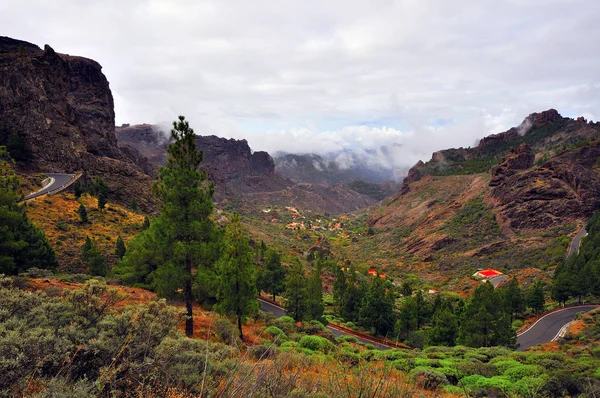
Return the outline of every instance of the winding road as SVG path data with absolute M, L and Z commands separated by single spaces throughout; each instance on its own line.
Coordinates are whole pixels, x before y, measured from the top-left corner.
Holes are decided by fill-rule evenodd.
M 574 254 L 578 254 L 579 252 L 580 247 L 581 243 L 581 239 L 587 235 L 587 232 L 584 225 L 581 229 L 573 239 L 569 247 L 568 252 L 566 258 L 567 259 L 573 255 Z
M 50 183 L 43 188 L 38 191 L 26 196 L 23 201 L 31 200 L 44 195 L 59 192 L 66 188 L 78 178 L 77 174 L 51 173 L 45 174 L 51 179 Z
M 517 350 L 522 351 L 536 345 L 556 340 L 560 337 L 560 333 L 564 326 L 574 320 L 577 314 L 590 311 L 599 307 L 598 305 L 583 305 L 581 306 L 571 307 L 563 309 L 547 314 L 534 323 L 531 327 L 522 333 L 518 334 L 517 341 L 519 346 Z
M 372 344 L 379 350 L 387 350 L 393 348 L 389 346 L 373 340 L 348 333 L 339 329 L 334 326 L 329 325 L 325 327 L 330 331 L 336 336 L 347 335 L 355 337 L 361 342 L 367 344 Z M 282 308 L 271 303 L 258 298 L 258 300 L 261 304 L 261 308 L 263 311 L 273 313 L 277 317 L 286 316 L 286 311 Z

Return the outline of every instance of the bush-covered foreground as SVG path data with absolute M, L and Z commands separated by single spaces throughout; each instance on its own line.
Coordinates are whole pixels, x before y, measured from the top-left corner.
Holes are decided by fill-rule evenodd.
M 350 364 L 338 361 L 334 337 L 306 336 L 306 332 L 321 333 L 324 327 L 316 323 L 300 327 L 285 317 L 273 320 L 263 333 L 264 344 L 241 348 L 237 339 L 231 339 L 230 344 L 187 338 L 176 329 L 181 316 L 177 308 L 168 306 L 164 300 L 117 309 L 113 305 L 122 299 L 118 291 L 95 279 L 90 280 L 77 289 L 50 297 L 43 293 L 26 291 L 16 287 L 25 285 L 22 280 L 0 277 L 0 396 L 69 397 L 128 396 L 151 397 L 267 397 L 301 397 L 305 396 L 340 397 L 366 396 L 375 397 L 414 397 L 414 386 L 400 370 L 389 370 L 382 364 Z M 213 327 L 223 341 L 227 340 L 227 322 L 215 322 Z M 300 341 L 285 341 L 288 335 Z M 421 396 L 430 395 L 424 390 Z
M 289 317 L 274 319 L 268 316 L 258 345 L 243 347 L 235 336 L 235 326 L 222 319 L 212 325 L 220 342 L 187 338 L 177 331 L 178 309 L 159 300 L 116 310 L 113 305 L 122 299 L 118 291 L 93 278 L 77 289 L 50 297 L 43 293 L 25 291 L 16 287 L 24 285 L 22 280 L 1 277 L 0 285 L 0 396 L 71 397 L 123 396 L 160 396 L 183 397 L 193 396 L 296 397 L 312 396 L 333 397 L 493 396 L 526 397 L 593 396 L 600 392 L 600 358 L 596 344 L 564 346 L 566 352 L 520 353 L 504 348 L 430 347 L 422 351 L 393 350 L 381 351 L 360 344 L 351 336 L 335 337 L 317 322 L 297 324 Z

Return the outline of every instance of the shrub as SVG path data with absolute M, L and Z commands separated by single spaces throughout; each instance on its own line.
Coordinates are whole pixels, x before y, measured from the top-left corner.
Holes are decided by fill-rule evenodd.
M 239 332 L 234 324 L 225 318 L 219 318 L 213 322 L 212 327 L 221 340 L 225 343 L 231 345 L 238 345 L 240 341 L 239 338 Z
M 272 346 L 264 345 L 253 345 L 248 348 L 248 353 L 250 357 L 256 360 L 261 360 L 268 359 L 274 357 L 276 353 L 276 349 Z
M 340 344 L 344 342 L 354 343 L 356 344 L 358 343 L 358 339 L 354 336 L 348 335 L 341 335 L 336 338 L 337 343 Z
M 29 268 L 26 272 L 21 273 L 22 276 L 32 278 L 44 278 L 53 276 L 53 272 L 51 270 L 32 267 L 33 268 Z
M 295 322 L 293 318 L 288 316 L 283 316 L 276 319 L 272 322 L 272 324 L 282 330 L 290 337 L 290 333 L 296 332 L 297 330 Z
M 275 326 L 268 326 L 264 331 L 265 334 L 268 335 L 269 339 L 273 342 L 280 344 L 288 340 L 288 338 L 286 334 L 279 328 Z
M 410 372 L 410 375 L 413 381 L 419 386 L 428 390 L 435 390 L 442 386 L 443 386 L 449 383 L 445 375 L 439 372 L 432 369 L 423 367 L 419 367 Z
M 301 348 L 305 348 L 314 351 L 319 351 L 327 354 L 335 349 L 335 346 L 328 340 L 321 337 L 308 335 L 302 337 L 299 342 L 298 346 Z
M 341 362 L 351 366 L 356 366 L 360 363 L 361 357 L 355 353 L 345 351 L 347 352 L 345 352 L 340 353 L 337 357 L 337 359 Z

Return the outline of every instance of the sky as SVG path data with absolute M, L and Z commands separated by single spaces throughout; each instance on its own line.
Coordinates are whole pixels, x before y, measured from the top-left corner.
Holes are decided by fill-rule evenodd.
M 158 0 L 1 0 L 0 5 L 0 34 L 40 45 L 49 44 L 58 52 L 89 57 L 101 63 L 115 99 L 116 123 L 167 123 L 183 113 L 198 134 L 247 139 L 253 150 L 322 154 L 343 149 L 366 150 L 399 143 L 396 164 L 413 165 L 418 159 L 428 160 L 434 151 L 450 147 L 474 146 L 481 137 L 518 125 L 528 114 L 554 108 L 565 116 L 583 116 L 594 121 L 600 118 L 600 0 L 381 0 L 359 1 L 346 0 L 200 1 Z

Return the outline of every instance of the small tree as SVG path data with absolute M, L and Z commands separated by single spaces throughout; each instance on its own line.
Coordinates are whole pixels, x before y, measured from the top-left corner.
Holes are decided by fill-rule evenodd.
M 453 346 L 456 344 L 456 340 L 458 333 L 458 326 L 456 317 L 449 307 L 443 304 L 436 310 L 432 318 L 431 325 L 432 326 L 429 332 L 429 345 L 436 345 Z
M 395 318 L 393 310 L 394 304 L 394 300 L 392 294 L 387 291 L 387 284 L 385 280 L 375 276 L 372 280 L 368 290 L 361 306 L 359 316 L 360 323 L 367 328 L 373 328 L 377 334 L 385 336 L 394 329 Z
M 234 215 L 231 223 L 227 226 L 222 256 L 218 263 L 219 284 L 215 309 L 220 313 L 236 317 L 240 337 L 243 341 L 242 318 L 255 313 L 258 309 L 256 281 L 256 268 L 252 259 L 252 251 L 247 237 L 243 232 L 238 215 Z
M 73 185 L 74 195 L 76 199 L 79 199 L 82 195 L 84 192 L 84 188 L 80 181 L 78 179 Z
M 130 207 L 132 211 L 136 212 L 138 211 L 138 207 L 137 202 L 135 197 L 132 197 L 131 201 L 130 202 Z
M 282 266 L 279 254 L 273 250 L 268 250 L 265 264 L 261 274 L 259 276 L 257 282 L 259 289 L 272 294 L 274 300 L 276 299 L 276 295 L 284 291 L 284 283 L 286 275 L 286 269 Z
M 142 228 L 142 230 L 147 230 L 150 226 L 150 221 L 148 216 L 146 215 L 145 214 L 143 223 Z
M 115 254 L 117 255 L 119 260 L 122 260 L 124 256 L 126 253 L 126 247 L 124 242 L 121 236 L 119 235 L 116 242 Z
M 108 268 L 105 261 L 104 257 L 99 249 L 96 244 L 96 242 L 88 237 L 86 237 L 86 241 L 82 247 L 82 252 L 81 257 L 85 264 L 87 265 L 88 271 L 91 275 L 98 276 L 105 276 L 108 272 Z
M 87 211 L 84 205 L 82 204 L 81 203 L 78 209 L 78 212 L 80 220 L 80 223 L 84 224 L 88 223 L 88 216 Z

